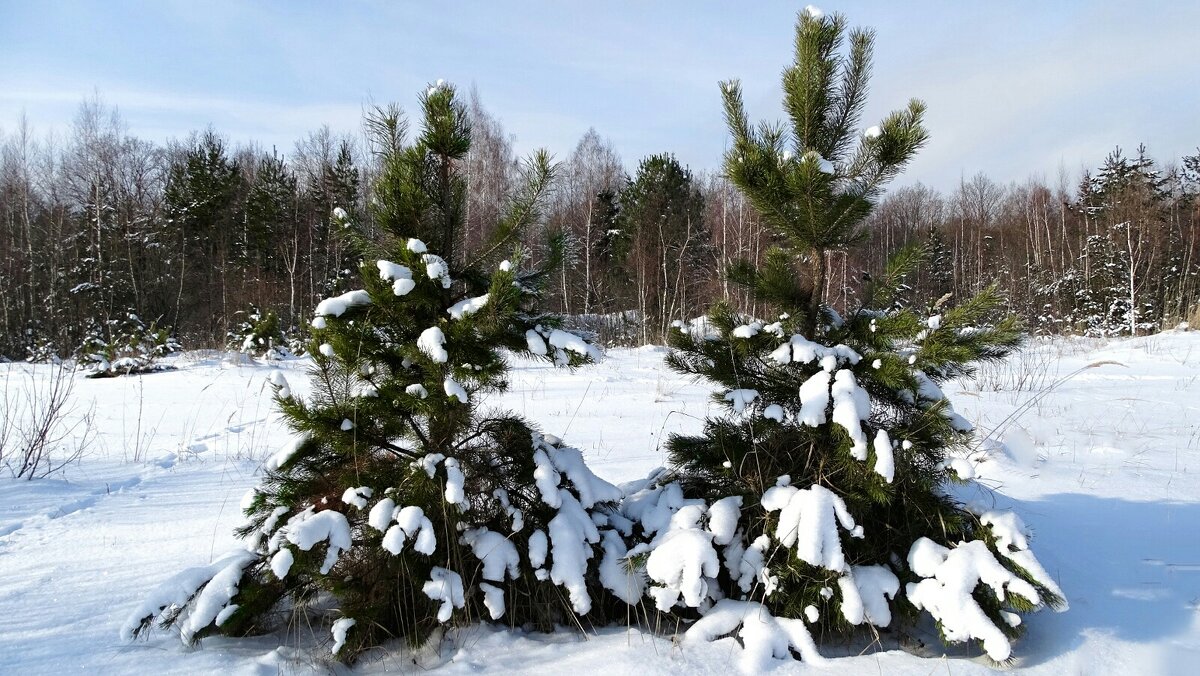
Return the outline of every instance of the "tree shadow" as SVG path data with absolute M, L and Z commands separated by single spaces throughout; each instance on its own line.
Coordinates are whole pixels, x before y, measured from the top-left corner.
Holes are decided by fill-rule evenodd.
M 1034 531 L 1031 547 L 1048 572 L 1059 582 L 1071 606 L 1066 613 L 1041 612 L 1026 617 L 1028 633 L 1014 648 L 1024 667 L 1034 666 L 1079 648 L 1088 636 L 1107 636 L 1133 643 L 1171 642 L 1172 637 L 1192 635 L 1200 601 L 1200 504 L 1177 502 L 1138 502 L 1071 493 L 1049 495 L 1034 501 L 1019 501 L 997 496 L 997 508 L 1015 510 Z M 1200 636 L 1189 640 L 1193 649 L 1200 647 Z

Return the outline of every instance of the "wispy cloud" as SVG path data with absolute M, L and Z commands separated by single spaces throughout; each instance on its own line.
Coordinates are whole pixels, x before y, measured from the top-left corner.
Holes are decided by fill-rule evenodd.
M 717 168 L 726 140 L 716 82 L 733 76 L 743 80 L 754 117 L 779 118 L 779 72 L 789 58 L 796 4 L 771 0 L 740 6 L 619 1 L 587 5 L 530 0 L 455 3 L 451 12 L 440 6 L 391 3 L 324 5 L 271 3 L 133 5 L 114 0 L 101 9 L 83 2 L 37 11 L 20 5 L 0 32 L 0 126 L 23 110 L 39 128 L 68 128 L 79 102 L 97 88 L 105 101 L 118 106 L 133 133 L 152 137 L 179 136 L 210 124 L 231 137 L 289 149 L 294 140 L 325 123 L 340 131 L 357 131 L 364 102 L 399 100 L 410 107 L 423 83 L 443 76 L 465 87 L 476 83 L 487 106 L 516 138 L 521 152 L 544 146 L 564 157 L 589 126 L 612 138 L 631 168 L 646 154 L 671 150 L 695 169 Z M 1039 3 L 1014 0 L 1003 4 L 867 3 L 846 8 L 851 23 L 873 25 L 878 31 L 876 77 L 867 119 L 873 120 L 915 96 L 928 102 L 932 141 L 905 176 L 945 188 L 978 170 L 1004 181 L 1095 163 L 1114 145 L 1146 141 L 1157 156 L 1172 157 L 1197 145 L 1193 114 L 1200 106 L 1200 42 L 1194 39 L 1200 4 L 1165 3 L 1133 8 L 1126 3 Z M 88 38 L 94 33 L 110 36 L 102 45 Z

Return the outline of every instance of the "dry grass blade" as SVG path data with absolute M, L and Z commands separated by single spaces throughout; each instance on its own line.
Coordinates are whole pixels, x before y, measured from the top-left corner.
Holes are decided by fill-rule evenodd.
M 1061 385 L 1087 370 L 1109 365 L 1113 365 L 1128 368 L 1126 364 L 1112 360 L 1100 360 L 1088 364 L 1068 374 L 1057 379 L 1037 392 L 1002 420 L 986 434 L 979 437 L 974 450 L 978 450 L 979 445 L 985 439 L 994 438 L 1000 434 L 1009 426 L 1018 420 L 1042 399 Z

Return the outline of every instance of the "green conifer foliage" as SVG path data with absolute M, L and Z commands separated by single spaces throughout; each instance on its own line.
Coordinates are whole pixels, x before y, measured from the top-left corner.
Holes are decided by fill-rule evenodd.
M 101 378 L 150 373 L 174 368 L 160 363 L 158 359 L 182 349 L 169 327 L 158 327 L 156 322 L 151 322 L 148 327 L 134 312 L 123 312 L 115 318 L 93 323 L 89 326 L 83 342 L 76 352 L 76 362 L 92 378 Z
M 287 337 L 282 328 L 278 315 L 273 310 L 264 312 L 253 306 L 249 312 L 241 311 L 234 314 L 238 320 L 234 329 L 227 334 L 227 349 L 256 357 L 264 357 L 268 359 L 279 359 L 291 355 Z
M 472 251 L 460 247 L 466 182 L 462 160 L 470 144 L 470 129 L 454 88 L 439 82 L 421 97 L 424 118 L 411 143 L 396 109 L 381 109 L 371 118 L 381 170 L 370 207 L 381 231 L 362 239 L 361 287 L 318 305 L 309 350 L 315 360 L 311 397 L 295 397 L 283 376 L 274 376 L 278 404 L 298 439 L 269 462 L 265 477 L 244 505 L 248 522 L 238 531 L 249 547 L 197 575 L 175 579 L 145 602 L 126 629 L 134 636 L 155 622 L 177 626 L 185 642 L 213 633 L 239 635 L 269 630 L 284 623 L 288 614 L 324 608 L 333 621 L 331 652 L 345 659 L 393 637 L 420 643 L 442 625 L 488 619 L 549 629 L 600 608 L 586 591 L 599 586 L 585 566 L 600 538 L 587 511 L 620 498 L 619 490 L 588 473 L 576 450 L 563 448 L 514 414 L 482 408 L 488 395 L 506 388 L 504 351 L 540 357 L 563 366 L 583 365 L 599 353 L 540 310 L 539 289 L 548 269 L 523 270 L 517 244 L 520 233 L 535 223 L 553 170 L 544 152 L 525 165 L 524 178 L 489 239 Z
M 713 399 L 729 412 L 707 420 L 702 435 L 673 437 L 668 445 L 675 478 L 688 496 L 709 502 L 709 529 L 719 534 L 717 501 L 739 497 L 738 535 L 722 554 L 727 566 L 715 580 L 726 603 L 761 603 L 777 618 L 802 618 L 819 638 L 870 627 L 909 628 L 922 607 L 933 613 L 947 641 L 981 640 L 990 656 L 1003 661 L 1019 628 L 1012 614 L 1062 602 L 1061 593 L 1026 548 L 1023 530 L 1006 516 L 972 512 L 954 499 L 950 485 L 970 481 L 974 470 L 965 456 L 973 441 L 970 424 L 955 413 L 937 384 L 971 373 L 976 362 L 1000 359 L 1020 342 L 1020 330 L 1014 319 L 995 315 L 999 297 L 991 290 L 927 317 L 893 302 L 904 278 L 923 259 L 922 249 L 902 249 L 865 289 L 864 306 L 840 316 L 822 302 L 826 253 L 853 245 L 867 235 L 861 227 L 881 191 L 925 142 L 924 105 L 916 100 L 864 131 L 858 127 L 869 80 L 873 33 L 847 27 L 843 16 L 802 13 L 796 28 L 795 63 L 782 74 L 787 124 L 749 124 L 737 82 L 722 84 L 727 119 L 733 142 L 725 160 L 725 173 L 761 213 L 777 239 L 763 266 L 735 265 L 728 274 L 779 315 L 777 321 L 755 320 L 722 303 L 714 308 L 704 324 L 680 327 L 673 335 L 669 366 L 720 386 Z M 948 557 L 952 564 L 985 559 L 1013 576 L 1008 585 L 996 590 L 983 581 L 972 583 L 969 599 L 953 598 L 932 575 Z M 964 628 L 962 617 L 974 616 L 973 600 L 990 629 Z

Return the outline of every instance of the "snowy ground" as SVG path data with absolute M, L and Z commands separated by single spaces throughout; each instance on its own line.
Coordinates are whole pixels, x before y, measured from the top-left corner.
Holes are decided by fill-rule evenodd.
M 211 639 L 191 650 L 166 633 L 128 645 L 118 640 L 119 627 L 147 590 L 182 568 L 206 563 L 237 545 L 230 531 L 239 522 L 239 498 L 254 484 L 259 463 L 286 438 L 265 385 L 269 367 L 192 353 L 176 360 L 178 371 L 133 378 L 75 382 L 74 416 L 93 412 L 97 436 L 82 459 L 50 478 L 25 482 L 0 477 L 0 674 L 126 673 L 420 672 L 437 665 L 439 673 L 731 673 L 737 660 L 730 640 L 685 649 L 668 638 L 617 627 L 584 638 L 569 632 L 521 635 L 480 626 L 443 643 L 441 653 L 375 652 L 354 670 L 304 656 L 304 630 L 247 640 Z M 978 381 L 947 389 L 958 410 L 986 431 L 999 428 L 974 457 L 990 491 L 966 497 L 1014 508 L 1035 531 L 1034 550 L 1065 590 L 1072 607 L 1066 614 L 1044 612 L 1029 618 L 1029 635 L 1015 646 L 1018 672 L 1034 674 L 1193 674 L 1200 659 L 1200 333 L 1192 332 L 1104 343 L 1060 340 L 1040 343 L 1002 367 L 986 370 Z M 662 461 L 659 441 L 672 431 L 695 431 L 708 408 L 707 391 L 664 370 L 661 349 L 613 350 L 603 364 L 572 373 L 518 363 L 509 393 L 492 403 L 521 412 L 582 449 L 597 473 L 614 482 L 637 478 Z M 825 674 L 973 674 L 993 671 L 982 658 L 927 646 L 920 657 L 885 644 L 818 669 Z M 50 367 L 0 363 L 10 394 L 49 374 Z M 304 361 L 286 363 L 294 389 L 300 390 Z M 776 674 L 819 670 L 796 663 L 779 667 Z M 1048 392 L 1037 394 L 1078 369 L 1084 369 Z M 825 647 L 826 654 L 846 653 L 847 648 Z

